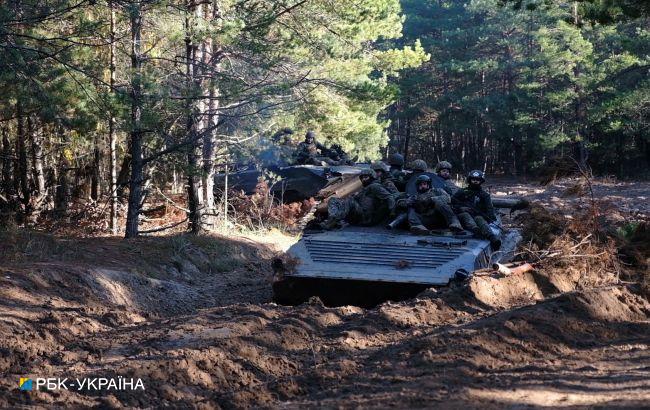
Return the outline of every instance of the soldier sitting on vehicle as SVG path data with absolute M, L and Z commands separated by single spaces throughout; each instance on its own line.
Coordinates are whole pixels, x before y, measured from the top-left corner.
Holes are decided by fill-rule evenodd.
M 325 161 L 332 165 L 354 165 L 354 161 L 350 160 L 348 155 L 342 148 L 339 144 L 333 144 L 326 152 L 327 156 L 330 161 Z
M 411 168 L 412 172 L 406 181 L 404 190 L 407 194 L 412 195 L 417 194 L 417 186 L 416 181 L 419 175 L 426 175 L 428 167 L 427 163 L 421 159 L 415 159 L 411 164 Z
M 472 232 L 479 237 L 489 239 L 493 250 L 497 250 L 501 247 L 501 242 L 498 236 L 492 230 L 489 223 L 497 223 L 497 218 L 489 192 L 482 189 L 482 185 L 485 181 L 484 174 L 481 170 L 473 170 L 467 176 L 467 188 L 459 189 L 452 197 L 452 206 L 464 228 Z
M 372 226 L 384 221 L 389 215 L 395 205 L 395 200 L 394 195 L 387 191 L 379 182 L 376 173 L 371 169 L 363 169 L 359 175 L 359 178 L 363 186 L 360 192 L 349 198 L 331 198 L 328 203 L 328 218 L 320 224 L 322 229 L 332 229 L 341 225 L 342 221 L 353 225 Z
M 453 195 L 456 191 L 460 189 L 451 179 L 451 175 L 452 165 L 447 161 L 440 161 L 436 166 L 435 171 L 438 176 L 444 180 L 445 185 L 443 189 L 450 195 Z
M 375 171 L 378 179 L 384 188 L 386 188 L 390 193 L 395 194 L 399 194 L 399 191 L 396 186 L 391 177 L 390 172 L 390 168 L 384 162 L 380 161 L 375 161 L 371 164 L 370 168 Z
M 406 213 L 406 216 L 410 230 L 416 234 L 427 234 L 431 228 L 440 227 L 448 228 L 454 231 L 459 232 L 463 230 L 459 221 L 450 206 L 450 197 L 443 189 L 431 187 L 431 178 L 427 175 L 423 174 L 418 176 L 415 182 L 417 187 L 417 194 L 408 196 L 398 199 L 396 206 L 398 212 Z
M 403 171 L 404 161 L 404 157 L 398 153 L 394 153 L 389 156 L 387 161 L 390 166 L 389 172 L 394 184 L 399 190 L 403 192 L 405 188 L 407 178 L 407 174 Z
M 323 156 L 327 153 L 327 148 L 315 140 L 315 133 L 312 131 L 308 131 L 305 136 L 305 140 L 299 144 L 294 155 L 295 159 L 294 163 L 300 165 L 322 165 L 322 160 L 316 157 Z

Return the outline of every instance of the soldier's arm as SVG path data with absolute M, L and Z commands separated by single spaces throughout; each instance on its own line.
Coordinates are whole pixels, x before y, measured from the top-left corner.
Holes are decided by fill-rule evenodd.
M 392 210 L 395 206 L 395 195 L 386 190 L 382 185 L 378 184 L 373 184 L 372 192 L 375 197 L 380 200 L 387 203 L 388 209 Z
M 497 219 L 497 218 L 491 198 L 490 194 L 486 192 L 485 192 L 483 196 L 483 200 L 485 212 L 486 216 L 490 219 L 490 222 L 498 220 Z
M 464 204 L 465 200 L 462 190 L 458 190 L 457 192 L 452 195 L 451 200 L 452 205 L 457 206 L 461 206 Z
M 443 189 L 439 188 L 435 188 L 431 191 L 433 191 L 434 196 L 440 200 L 441 200 L 448 204 L 451 202 L 451 198 L 449 194 Z

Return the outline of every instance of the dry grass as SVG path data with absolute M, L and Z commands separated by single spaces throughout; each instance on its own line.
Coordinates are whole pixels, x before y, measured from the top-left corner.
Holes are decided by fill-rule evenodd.
M 255 194 L 249 196 L 240 191 L 231 194 L 229 202 L 229 220 L 237 226 L 246 230 L 268 230 L 274 228 L 285 230 L 289 228 L 295 227 L 301 218 L 306 215 L 315 203 L 313 199 L 306 200 L 287 204 L 279 203 L 271 194 L 268 184 L 264 181 L 260 181 L 257 185 Z M 223 209 L 223 204 L 219 206 Z
M 525 241 L 523 258 L 535 263 L 536 268 L 545 271 L 551 275 L 567 275 L 579 278 L 578 288 L 583 288 L 615 283 L 621 280 L 629 280 L 643 284 L 650 290 L 650 278 L 648 274 L 648 260 L 650 256 L 648 231 L 645 223 L 638 224 L 633 231 L 626 235 L 621 234 L 606 216 L 611 211 L 606 204 L 598 202 L 586 209 L 574 209 L 570 218 L 559 212 L 549 211 L 539 206 L 533 206 L 527 214 L 521 216 Z

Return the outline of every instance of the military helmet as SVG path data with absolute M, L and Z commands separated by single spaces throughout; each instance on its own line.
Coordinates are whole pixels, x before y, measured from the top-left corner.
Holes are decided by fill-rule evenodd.
M 446 161 L 442 160 L 444 161 L 439 161 L 436 166 L 435 171 L 438 172 L 443 169 L 447 169 L 451 171 L 452 167 L 452 165 L 447 161 Z
M 429 184 L 430 187 L 431 185 L 431 179 L 428 175 L 424 174 L 425 175 L 420 175 L 415 179 L 416 186 L 420 185 L 423 182 L 425 182 Z
M 411 167 L 412 170 L 415 171 L 425 172 L 427 170 L 428 166 L 426 162 L 421 159 L 417 159 L 412 162 Z
M 389 156 L 387 160 L 389 165 L 394 166 L 400 166 L 400 167 L 404 165 L 404 158 L 401 154 L 397 153 L 394 153 Z
M 371 169 L 376 171 L 379 170 L 386 172 L 388 172 L 391 170 L 390 169 L 387 164 L 386 164 L 382 161 L 373 161 L 370 166 Z
M 374 170 L 373 169 L 365 168 L 364 169 L 363 168 L 359 174 L 359 177 L 366 176 L 368 176 L 372 178 L 373 179 L 377 179 L 377 176 Z
M 479 179 L 481 183 L 485 182 L 484 173 L 483 171 L 479 170 L 473 170 L 468 173 L 466 179 L 469 184 L 470 179 Z

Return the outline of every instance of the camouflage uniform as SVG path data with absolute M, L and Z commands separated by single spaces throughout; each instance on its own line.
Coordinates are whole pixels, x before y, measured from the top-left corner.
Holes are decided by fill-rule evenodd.
M 463 188 L 458 190 L 452 197 L 452 205 L 458 216 L 464 228 L 484 238 L 492 239 L 495 236 L 490 228 L 489 223 L 497 221 L 497 219 L 491 199 L 490 194 L 482 189 Z
M 390 167 L 389 173 L 391 180 L 396 188 L 399 192 L 403 192 L 408 178 L 407 174 L 401 169 L 394 167 Z
M 443 189 L 451 196 L 452 196 L 460 189 L 451 179 L 448 179 L 444 180 L 445 185 Z
M 371 169 L 381 172 L 380 182 L 384 188 L 392 194 L 395 195 L 399 194 L 399 191 L 396 186 L 391 176 L 389 167 L 384 163 L 380 161 L 371 163 Z
M 390 166 L 389 171 L 390 177 L 393 183 L 399 191 L 403 192 L 408 178 L 406 173 L 403 171 L 404 159 L 402 155 L 397 153 L 394 153 L 389 156 L 387 161 Z
M 451 196 L 460 189 L 450 178 L 450 174 L 452 167 L 451 163 L 443 160 L 438 162 L 435 169 L 436 174 L 444 181 L 444 185 L 443 189 Z M 445 169 L 449 171 L 449 173 L 446 177 L 441 174 L 441 170 Z
M 427 227 L 438 226 L 442 226 L 446 227 L 453 226 L 460 229 L 460 224 L 456 216 L 450 206 L 450 197 L 443 189 L 437 188 L 433 188 L 426 192 L 417 194 L 411 198 L 412 205 L 409 209 L 408 214 L 408 222 L 411 227 L 419 225 L 423 225 Z
M 319 161 L 316 157 L 320 155 L 321 152 L 325 152 L 327 149 L 321 144 L 315 141 L 310 143 L 304 141 L 298 144 L 295 154 L 295 164 L 306 164 L 321 165 L 321 161 Z
M 352 197 L 344 199 L 336 198 L 331 198 L 328 204 L 328 220 L 345 221 L 351 224 L 368 226 L 378 224 L 387 218 L 395 205 L 395 197 L 383 187 L 379 182 L 375 180 Z

